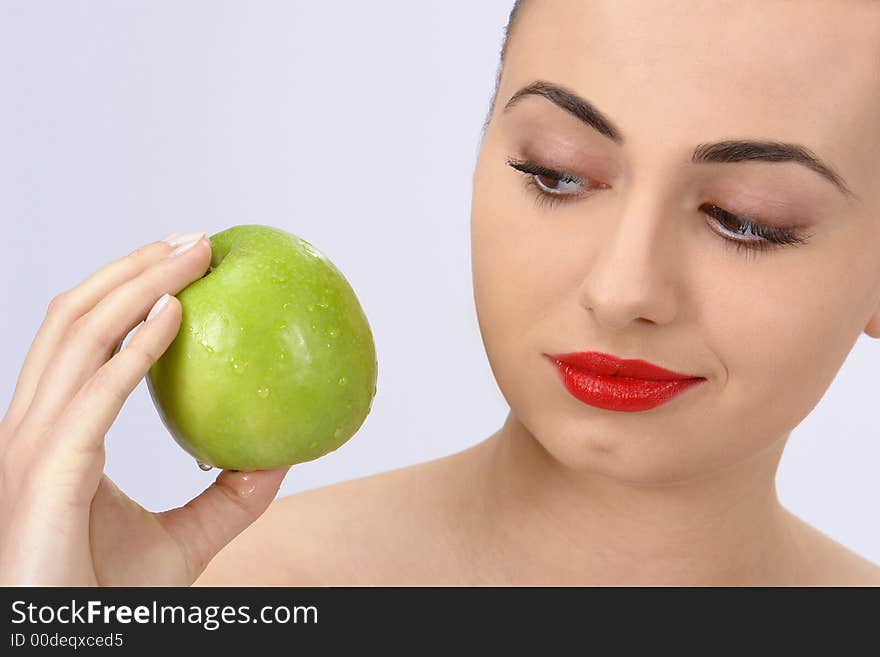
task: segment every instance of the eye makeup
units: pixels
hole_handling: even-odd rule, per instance
[[[725,243],[725,247],[734,247],[738,253],[744,249],[750,254],[784,246],[805,244],[810,236],[800,227],[780,227],[752,215],[740,216],[725,209],[718,204],[706,202],[698,207],[707,217],[709,226]],[[509,157],[506,164],[522,174],[525,189],[533,196],[537,206],[550,208],[594,195],[598,191],[609,188],[606,184],[565,171],[558,170],[532,160]]]

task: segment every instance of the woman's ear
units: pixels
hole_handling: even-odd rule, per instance
[[[871,317],[867,325],[864,330],[865,333],[871,337],[880,338],[880,309],[878,309]]]

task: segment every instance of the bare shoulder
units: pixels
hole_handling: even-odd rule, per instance
[[[805,585],[828,586],[880,586],[880,566],[850,549],[801,519],[791,514],[795,522],[802,551],[809,566],[803,577]]]
[[[439,572],[449,560],[451,542],[455,540],[449,529],[449,517],[454,514],[455,499],[470,449],[449,456],[381,473],[305,491],[275,500],[264,514],[217,555],[195,584],[211,586],[262,585],[287,586],[366,585],[392,585],[416,582],[429,583],[445,576]],[[288,476],[296,476],[294,467]]]

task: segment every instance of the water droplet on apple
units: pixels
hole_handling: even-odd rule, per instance
[[[328,304],[326,301],[322,301],[318,304],[320,308],[324,309],[328,308]]]
[[[206,471],[207,471],[211,470],[213,466],[210,465],[199,461],[197,461],[198,466],[201,470]]]
[[[339,439],[343,432],[343,429],[344,428],[340,427],[336,429],[334,433],[334,437],[335,439]]]
[[[338,331],[335,329],[330,329],[329,334],[330,337],[335,337],[338,335]]]
[[[290,304],[291,303],[287,302],[283,304],[282,309],[285,310],[289,308]]]
[[[338,379],[338,384],[342,386],[346,385],[347,381],[347,377],[343,376]]]
[[[262,399],[268,397],[269,393],[270,392],[268,388],[262,388],[262,387],[257,390],[258,397],[259,395]]]
[[[308,308],[307,308],[309,312],[314,312],[316,307],[314,304],[309,304]]]

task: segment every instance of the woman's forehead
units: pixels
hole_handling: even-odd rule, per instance
[[[761,0],[666,2],[638,0],[589,0],[582,2],[532,0],[523,7],[510,42],[498,101],[503,105],[514,91],[535,80],[551,80],[570,87],[601,106],[633,141],[643,139],[655,144],[661,132],[671,148],[727,137],[758,138],[805,143],[835,161],[855,188],[874,187],[869,174],[876,170],[880,131],[880,0]]]

